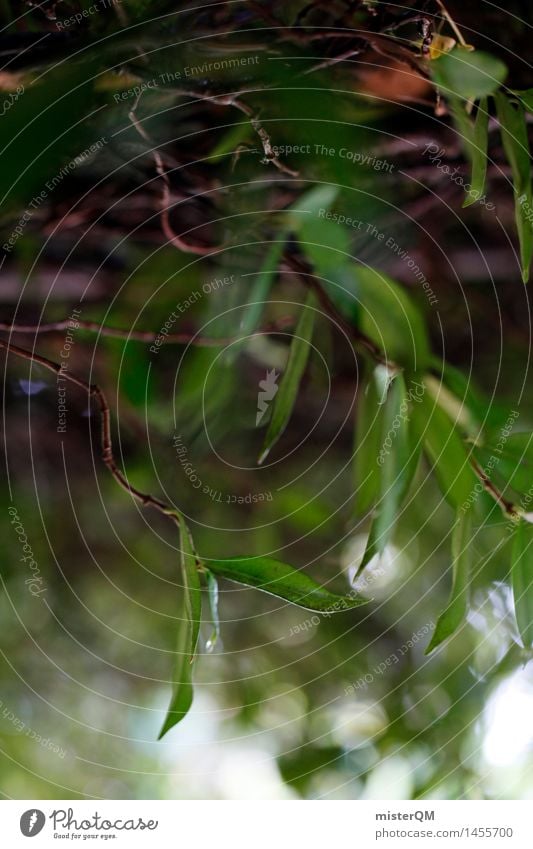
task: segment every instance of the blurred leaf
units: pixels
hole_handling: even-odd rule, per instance
[[[192,667],[198,639],[201,619],[201,587],[192,540],[183,516],[180,516],[180,553],[181,575],[183,583],[183,600],[179,619],[176,655],[175,684],[170,706],[158,739],[162,738],[171,728],[182,720],[189,711],[193,698]]]
[[[503,482],[502,489],[511,488],[520,495],[528,494],[533,482],[533,433],[519,432],[505,437],[501,435],[499,443],[482,445],[475,448],[475,453],[486,474],[492,479]]]
[[[469,499],[477,483],[477,479],[470,465],[467,449],[460,436],[455,423],[430,395],[427,391],[422,397],[420,404],[412,406],[412,422],[418,438],[424,440],[425,450],[432,464],[443,495],[454,508],[458,509]]]
[[[206,566],[215,573],[230,580],[256,588],[307,609],[327,613],[339,612],[362,605],[369,600],[356,595],[341,596],[330,592],[303,573],[289,565],[268,557],[251,557],[244,556],[234,558],[204,561]]]
[[[95,70],[93,63],[77,63],[70,61],[44,73],[39,80],[27,85],[23,94],[2,118],[0,125],[0,194],[3,209],[14,204],[34,204],[33,209],[37,209],[53,190],[52,180],[61,177],[61,169],[70,165],[74,158],[84,152],[84,145],[97,142],[89,120],[90,113],[98,110],[94,95],[93,77]]]
[[[328,746],[320,745],[323,741],[319,741],[318,745],[308,744],[299,747],[279,756],[278,764],[283,780],[302,793],[310,783],[316,782],[317,773],[323,769],[333,768],[341,762],[345,753],[342,747],[332,745]]]
[[[229,154],[234,154],[239,146],[250,137],[253,131],[250,122],[244,122],[231,127],[221,138],[211,152],[209,159],[210,163],[215,164]]]
[[[255,330],[263,313],[266,301],[279,270],[279,266],[287,238],[291,229],[298,230],[308,221],[307,215],[313,220],[321,208],[328,209],[339,191],[335,186],[323,185],[310,190],[298,199],[289,209],[287,218],[282,224],[278,224],[276,235],[276,241],[270,245],[260,272],[251,289],[248,306],[241,323],[241,332],[244,337]]]
[[[424,368],[429,359],[429,343],[424,319],[416,306],[400,285],[380,271],[359,265],[353,267],[355,279],[355,294],[359,302],[360,312],[359,326],[364,333],[372,339],[388,359],[406,366],[415,371]]]
[[[263,445],[262,452],[258,460],[259,465],[265,460],[273,446],[278,440],[284,431],[290,418],[298,393],[300,382],[305,370],[310,351],[315,317],[315,308],[316,300],[315,295],[311,291],[308,295],[292,338],[287,365],[280,382],[279,389],[274,399],[271,417]]]
[[[436,362],[435,368],[442,380],[442,384],[449,389],[466,408],[467,412],[471,414],[471,423],[478,431],[481,422],[486,422],[491,415],[488,400],[478,388],[472,375],[465,376],[460,370],[446,362]],[[507,408],[504,416],[507,417]]]
[[[327,275],[329,269],[347,262],[350,254],[350,240],[347,228],[318,215],[314,215],[302,218],[299,230],[299,234],[301,247],[314,265],[322,274]]]
[[[206,645],[206,651],[211,652],[220,638],[220,624],[218,608],[218,582],[215,576],[210,570],[206,569],[206,576],[210,609],[213,626],[213,631]]]
[[[513,94],[520,98],[525,108],[529,112],[533,112],[533,87],[525,90],[517,90],[513,91]]]
[[[470,510],[463,511],[459,510],[457,516],[452,537],[452,587],[448,605],[439,617],[431,640],[425,652],[427,655],[456,631],[465,620],[468,608],[468,594],[470,582],[472,543],[472,514]]]
[[[472,142],[470,149],[472,161],[472,173],[470,189],[463,203],[463,207],[468,207],[482,197],[484,192],[487,167],[488,125],[489,116],[487,99],[484,96],[479,103],[474,128]]]
[[[489,54],[479,51],[469,51],[457,46],[453,51],[442,55],[430,63],[430,68],[434,81],[445,94],[451,93],[467,100],[473,100],[491,94],[496,91],[507,75],[507,67],[501,60]]]
[[[527,283],[529,276],[529,270],[533,253],[533,227],[529,219],[533,212],[533,202],[531,183],[531,165],[527,125],[523,106],[518,103],[513,103],[504,93],[497,93],[495,99],[505,153],[511,167],[515,200],[515,216],[519,241],[523,281]]]
[[[278,240],[269,246],[263,265],[251,288],[247,306],[240,327],[240,332],[243,337],[249,336],[257,327],[265,308],[269,293],[278,273],[280,261],[288,234],[284,229],[277,232]]]
[[[420,453],[420,446],[410,439],[409,426],[409,401],[404,376],[399,373],[391,383],[384,406],[384,413],[382,419],[381,444],[376,461],[380,469],[380,492],[376,513],[373,519],[364,555],[357,572],[357,576],[376,554],[382,554],[392,534],[400,507],[415,474]],[[386,445],[389,440],[391,445]]]
[[[322,209],[329,209],[339,193],[338,187],[328,184],[320,184],[307,191],[297,199],[290,208],[289,213],[289,225],[291,229],[299,232],[303,222],[312,217],[317,216]]]
[[[357,513],[365,513],[374,505],[379,495],[381,474],[377,461],[382,442],[382,424],[384,413],[384,408],[381,402],[376,381],[376,373],[374,368],[358,393],[357,400],[354,454],[355,493],[355,508]]]
[[[529,649],[533,647],[533,561],[532,557],[533,527],[530,523],[520,520],[515,528],[512,553],[512,564],[511,573],[515,612],[519,632],[525,648]]]

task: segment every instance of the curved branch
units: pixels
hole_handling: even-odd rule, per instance
[[[38,354],[0,340],[0,348],[21,358],[40,365],[64,379],[72,383],[87,392],[89,398],[95,398],[100,409],[101,447],[101,458],[115,480],[121,487],[144,505],[153,507],[180,526],[180,520],[179,515],[171,505],[148,493],[143,492],[132,485],[119,468],[114,457],[112,444],[110,408],[104,393],[98,385],[92,384],[66,370],[62,369],[60,365]]]
[[[76,318],[74,326],[72,319],[68,318],[55,322],[43,323],[36,325],[29,325],[0,321],[0,331],[12,333],[29,334],[52,333],[74,328],[108,337],[143,342],[148,344],[164,334],[164,344],[189,344],[201,347],[216,347],[231,344],[239,340],[240,336],[215,338],[202,336],[190,333],[174,333],[162,334],[158,332],[138,330],[129,330],[107,326],[94,321],[87,321]],[[269,334],[293,326],[295,320],[289,316],[285,316],[255,331],[251,335]]]

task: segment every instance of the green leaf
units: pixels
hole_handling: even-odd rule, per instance
[[[328,269],[335,268],[342,263],[346,263],[350,254],[350,240],[347,228],[317,215],[303,217],[299,229],[299,243],[315,267],[323,274],[327,274]]]
[[[533,227],[530,219],[533,214],[533,202],[531,182],[531,165],[527,127],[524,108],[521,103],[513,102],[504,94],[499,92],[495,97],[498,117],[501,128],[502,140],[506,156],[512,171],[515,202],[515,217],[519,241],[523,281],[527,283],[529,276],[529,270],[533,253]]]
[[[288,232],[282,229],[277,235],[279,239],[269,246],[263,265],[251,288],[247,307],[240,325],[240,334],[245,337],[251,334],[256,328],[264,311],[266,302],[279,269],[279,264],[285,245]]]
[[[500,437],[499,442],[486,444],[475,448],[476,457],[489,478],[495,482],[505,494],[508,487],[521,496],[528,493],[533,483],[533,432],[519,432],[505,436],[503,433]]]
[[[525,648],[530,650],[533,646],[533,551],[531,547],[533,542],[533,527],[530,523],[520,520],[515,528],[512,553],[512,566],[511,573],[515,612],[519,632]]]
[[[380,469],[380,494],[375,516],[373,519],[365,552],[357,572],[357,576],[376,554],[382,554],[392,534],[401,505],[406,495],[417,468],[420,451],[420,446],[412,440],[409,427],[410,407],[410,400],[419,403],[418,396],[413,395],[412,388],[408,394],[403,375],[398,374],[391,384],[384,405],[384,414],[382,418],[381,442],[376,462]]]
[[[458,46],[453,50],[443,55],[429,63],[434,81],[445,94],[451,93],[467,100],[472,100],[489,95],[496,91],[507,76],[507,67],[501,60],[489,54],[479,51],[469,51]]]
[[[439,617],[431,640],[425,653],[429,654],[439,645],[456,631],[465,620],[468,609],[468,597],[471,573],[472,533],[472,516],[471,511],[459,511],[457,517],[452,538],[452,587],[448,605]]]
[[[180,516],[181,576],[183,583],[183,597],[179,620],[176,651],[175,684],[170,705],[158,739],[162,738],[170,729],[184,718],[190,709],[193,698],[192,665],[198,639],[201,619],[201,590],[199,574],[196,563],[196,558],[190,533],[183,516]]]
[[[519,97],[525,108],[529,112],[533,112],[533,87],[525,90],[516,90],[512,93],[518,97]]]
[[[472,160],[472,174],[470,188],[468,194],[463,203],[463,207],[468,207],[484,195],[487,166],[488,126],[489,116],[487,98],[482,98],[478,106],[470,152]]]
[[[466,111],[464,101],[460,98],[448,92],[446,99],[448,103],[450,113],[463,149],[472,164],[474,160],[474,125],[470,116]]]
[[[314,220],[320,210],[329,208],[338,193],[336,186],[322,185],[312,189],[299,198],[294,205],[289,208],[287,218],[277,230],[277,239],[268,249],[262,268],[250,291],[249,303],[241,322],[240,333],[244,337],[252,333],[256,328],[263,313],[267,298],[277,275],[282,254],[289,234],[291,230],[299,231],[300,227],[310,218]]]
[[[289,214],[289,227],[294,231],[299,232],[302,225],[307,219],[318,215],[322,209],[328,210],[338,195],[339,191],[338,187],[328,184],[322,184],[314,187],[300,196],[296,202],[290,207]]]
[[[467,450],[457,429],[456,424],[432,397],[430,393],[426,391],[419,404],[413,405],[411,421],[417,438],[424,441],[425,451],[432,464],[443,495],[454,508],[458,509],[468,501],[477,483],[477,479],[471,467]]]
[[[263,591],[307,609],[325,613],[338,612],[363,605],[368,600],[354,594],[342,596],[332,593],[318,584],[304,573],[283,562],[267,557],[254,557],[243,556],[228,559],[206,560],[205,565],[216,574],[228,579]]]
[[[429,343],[424,319],[416,306],[399,284],[380,271],[357,264],[353,269],[355,279],[354,292],[357,299],[360,313],[358,322],[362,331],[371,338],[388,359],[406,366],[415,371],[423,368],[429,360]]]
[[[4,213],[11,206],[21,203],[34,203],[29,215],[54,191],[54,179],[62,180],[62,169],[71,167],[75,159],[97,140],[94,136],[94,125],[89,116],[98,110],[94,90],[95,60],[57,65],[39,75],[39,79],[28,85],[22,95],[4,115],[0,123],[0,197]]]
[[[215,576],[210,570],[206,570],[206,577],[208,589],[208,593],[211,616],[213,624],[213,631],[206,645],[206,651],[211,652],[220,638],[220,623],[218,609],[218,582]]]
[[[381,473],[377,462],[382,443],[382,424],[384,412],[384,407],[381,401],[376,379],[376,372],[374,368],[368,378],[362,385],[357,397],[354,455],[355,493],[355,508],[357,513],[365,513],[375,504],[379,495]]]
[[[458,369],[448,363],[435,360],[435,370],[442,379],[442,384],[453,393],[466,410],[467,415],[466,430],[478,431],[482,422],[490,417],[490,409],[489,399],[479,390],[472,375],[466,376]]]
[[[211,152],[208,162],[213,164],[218,162],[229,154],[234,154],[239,146],[251,136],[252,128],[250,123],[248,121],[232,126],[221,138]]]
[[[273,446],[278,440],[284,431],[290,418],[296,400],[301,379],[305,370],[309,355],[316,312],[315,308],[316,300],[315,295],[311,291],[308,295],[292,339],[286,368],[280,382],[279,389],[274,399],[271,417],[264,442],[262,452],[258,460],[259,465],[265,460]]]

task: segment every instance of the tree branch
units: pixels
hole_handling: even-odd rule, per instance
[[[92,384],[64,369],[58,364],[38,354],[0,340],[0,348],[21,358],[40,365],[64,379],[72,383],[87,392],[89,399],[95,398],[100,409],[101,449],[101,458],[115,480],[121,487],[144,505],[153,507],[180,526],[179,515],[172,506],[148,493],[143,492],[132,485],[119,468],[114,457],[112,444],[110,408],[105,395],[98,385]]]

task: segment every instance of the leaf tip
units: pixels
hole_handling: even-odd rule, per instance
[[[264,447],[262,451],[257,460],[257,465],[262,465],[265,460],[270,452],[270,447]]]

